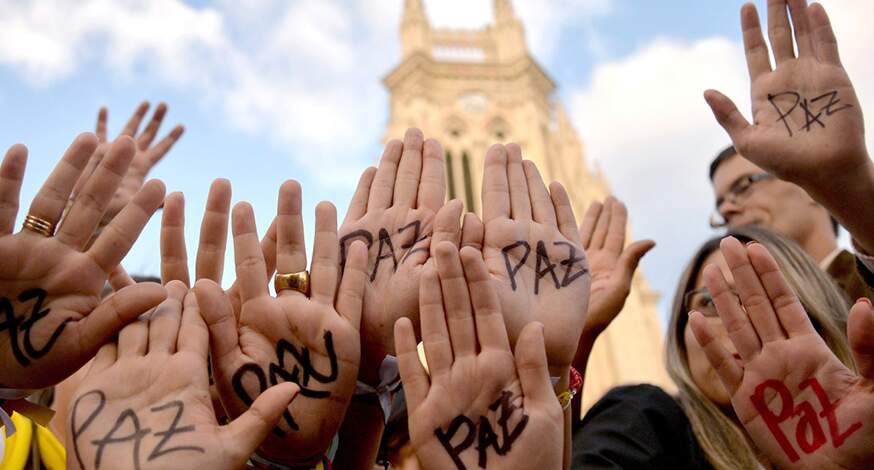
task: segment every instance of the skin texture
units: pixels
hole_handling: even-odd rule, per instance
[[[511,350],[498,297],[479,252],[466,246],[460,253],[450,242],[438,244],[436,268],[427,267],[421,278],[420,307],[424,344],[430,376],[426,374],[418,358],[415,333],[409,319],[400,319],[395,326],[396,347],[408,404],[410,437],[419,461],[423,469],[478,468],[485,462],[485,468],[522,469],[561,469],[562,454],[563,415],[550,385],[543,336],[543,326],[535,322],[528,324],[520,334],[514,354]],[[489,421],[493,430],[502,436],[498,413],[489,409],[503,391],[511,392],[514,409],[508,416],[509,429],[514,429],[527,416],[524,427],[502,456],[489,447],[482,462],[475,444],[460,452],[455,463],[437,436],[437,429],[446,433],[457,416],[464,416],[483,427],[480,417]],[[456,444],[466,434],[463,427],[452,442]],[[507,441],[499,436],[498,445],[505,445]]]
[[[742,8],[741,19],[746,56],[751,83],[752,124],[745,118],[730,99],[715,90],[706,91],[704,96],[720,125],[726,130],[739,153],[755,164],[781,179],[798,185],[835,216],[850,233],[859,247],[869,253],[874,253],[874,234],[870,222],[874,217],[874,207],[869,202],[874,196],[874,165],[866,148],[862,110],[851,82],[840,60],[837,42],[827,14],[821,4],[807,5],[806,0],[769,0],[767,30],[775,67],[771,67],[769,52],[755,6],[749,3]]]
[[[164,187],[160,181],[147,182],[98,238],[86,249],[93,234],[134,155],[134,142],[128,137],[122,137],[113,143],[74,203],[68,209],[54,236],[49,238],[29,230],[13,233],[27,153],[25,146],[15,145],[7,153],[0,168],[0,254],[4,260],[0,269],[0,296],[7,299],[16,324],[14,336],[10,334],[8,310],[3,322],[7,325],[0,336],[0,383],[5,387],[28,389],[52,386],[75,372],[93,356],[103,343],[115,335],[123,326],[162,301],[167,294],[161,286],[154,284],[141,284],[124,289],[103,300],[99,296],[111,272],[116,268],[163,199]],[[32,202],[28,213],[57,225],[67,204],[71,191],[98,144],[93,134],[82,134],[74,141]],[[19,295],[33,289],[40,289],[46,293],[39,312],[34,312],[37,299],[21,301]],[[28,342],[34,350],[28,352]]]
[[[762,245],[754,243],[746,247],[732,237],[721,242],[721,251],[732,274],[741,302],[737,301],[721,271],[713,264],[703,270],[704,283],[713,294],[718,313],[741,360],[737,360],[724,345],[700,312],[691,312],[689,321],[695,337],[724,385],[738,418],[757,447],[777,466],[799,468],[866,468],[870,466],[870,443],[874,437],[874,312],[869,301],[859,301],[851,309],[848,320],[848,337],[853,356],[859,369],[858,374],[850,370],[837,359],[814,329],[807,314],[787,283],[773,258]],[[795,409],[779,426],[797,455],[791,458],[756,406],[753,397],[766,380],[784,385]],[[799,407],[804,401],[812,406],[811,418],[824,432],[824,444],[810,452],[800,452],[796,433],[803,415]],[[770,413],[779,414],[785,401],[767,390],[763,398]],[[821,405],[821,399],[804,382],[812,378],[817,380],[831,406]],[[854,430],[839,441],[835,436],[835,429],[840,433]]]
[[[214,376],[222,403],[231,417],[239,416],[248,408],[235,388],[234,376],[243,366],[250,365],[261,369],[269,381],[269,364],[285,363],[280,369],[293,374],[295,368],[311,366],[322,374],[337,371],[334,379],[323,382],[301,378],[301,386],[330,394],[327,398],[299,397],[288,410],[300,429],[294,431],[283,420],[278,427],[285,435],[271,433],[258,450],[263,457],[290,465],[310,465],[325,453],[341,423],[355,385],[360,357],[359,329],[366,278],[366,247],[361,243],[352,243],[341,282],[338,267],[339,248],[336,229],[336,211],[330,203],[320,203],[316,210],[315,240],[310,280],[311,292],[309,297],[295,290],[283,290],[275,298],[269,294],[266,263],[258,241],[252,209],[247,203],[239,203],[232,214],[235,255],[241,302],[240,321],[236,321],[230,297],[213,281],[206,279],[199,280],[194,289],[209,326]],[[300,205],[300,185],[290,180],[280,190],[276,224],[276,258],[278,273],[294,273],[305,270],[307,265]],[[301,364],[287,351],[279,358],[277,347],[282,341],[299,351],[308,350],[310,364]],[[259,385],[254,375],[250,374],[240,381],[247,396],[256,397],[259,393]],[[329,352],[326,334],[333,335],[333,352]],[[336,369],[332,365],[331,354],[336,354]]]
[[[66,443],[69,469],[97,469],[98,453],[102,468],[125,469],[161,469],[194,468],[240,469],[257,446],[271,430],[290,401],[297,396],[299,389],[295,384],[280,384],[263,393],[248,411],[226,426],[219,426],[209,398],[207,373],[208,333],[194,294],[180,281],[172,281],[167,287],[170,296],[148,316],[125,327],[117,339],[104,345],[91,365],[73,400]],[[129,436],[136,430],[130,417],[115,432],[111,432],[125,410],[130,410],[138,419],[139,429],[148,430],[136,446],[136,441],[110,443],[101,449],[94,441]],[[179,431],[167,434],[171,428]]]

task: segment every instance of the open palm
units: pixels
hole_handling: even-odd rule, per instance
[[[851,348],[859,368],[858,375],[838,359],[818,334],[801,304],[783,277],[776,262],[762,245],[754,244],[747,248],[731,237],[722,242],[722,252],[733,274],[742,301],[739,305],[718,267],[708,266],[704,272],[705,282],[714,299],[719,314],[741,358],[737,361],[714,337],[709,325],[700,313],[694,312],[690,318],[693,333],[728,391],[737,416],[753,440],[772,462],[781,467],[806,468],[870,468],[871,443],[874,438],[874,311],[868,302],[858,302],[851,312],[848,328]]]
[[[437,246],[437,269],[427,266],[421,280],[420,303],[422,334],[430,379],[419,362],[414,329],[409,319],[400,319],[396,325],[395,334],[401,375],[405,386],[411,442],[421,465],[426,469],[473,468],[527,469],[532,468],[556,469],[561,467],[563,423],[561,409],[552,391],[545,354],[542,325],[535,323],[528,324],[519,336],[515,354],[511,351],[498,299],[480,253],[471,247],[464,248],[461,253],[448,241]]]
[[[16,145],[9,150],[0,169],[0,197],[3,209],[0,213],[0,269],[0,336],[0,382],[3,386],[22,389],[45,387],[58,383],[86,363],[103,344],[128,322],[161,302],[166,295],[162,287],[152,284],[131,286],[104,300],[99,298],[109,274],[122,260],[163,198],[164,188],[160,181],[152,181],[145,185],[102,235],[86,250],[87,245],[119,182],[118,174],[124,172],[133,155],[133,141],[123,137],[114,143],[75,203],[70,208],[54,236],[48,237],[26,229],[12,234],[26,159],[26,148]],[[75,140],[34,199],[28,214],[54,224],[59,221],[73,187],[97,144],[93,135],[83,134]]]

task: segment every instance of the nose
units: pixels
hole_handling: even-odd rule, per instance
[[[734,218],[743,212],[742,208],[732,197],[727,197],[723,202],[717,209],[717,211],[728,226],[732,224],[732,219]]]

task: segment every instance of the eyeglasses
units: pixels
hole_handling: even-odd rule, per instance
[[[695,310],[700,312],[706,317],[718,317],[718,313],[712,296],[706,287],[701,287],[699,288],[685,293],[683,299],[685,313]],[[739,297],[736,292],[732,290],[733,295],[739,299]]]
[[[712,228],[720,228],[725,227],[728,223],[719,211],[720,207],[728,200],[736,204],[742,203],[751,193],[750,189],[755,183],[776,178],[772,175],[767,173],[760,173],[756,174],[746,175],[739,178],[729,187],[728,192],[724,197],[717,198],[716,203],[715,210],[711,215],[709,223]]]

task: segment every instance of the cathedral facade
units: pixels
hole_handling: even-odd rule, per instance
[[[439,140],[446,149],[448,196],[463,200],[466,210],[481,214],[480,191],[485,153],[491,144],[515,142],[521,146],[524,158],[534,161],[546,181],[560,181],[568,190],[578,222],[592,201],[602,201],[611,191],[601,171],[593,171],[586,158],[585,148],[561,104],[554,99],[556,84],[528,52],[524,29],[509,0],[494,0],[494,23],[478,30],[437,29],[430,26],[421,0],[405,0],[400,29],[402,60],[384,79],[390,98],[389,119],[385,139],[401,136],[408,127],[419,127],[427,137]],[[658,296],[651,290],[642,273],[637,273],[624,309],[598,340],[591,355],[585,378],[583,405],[585,410],[611,388],[620,384],[648,382],[673,390],[663,364],[663,339],[657,311]]]

